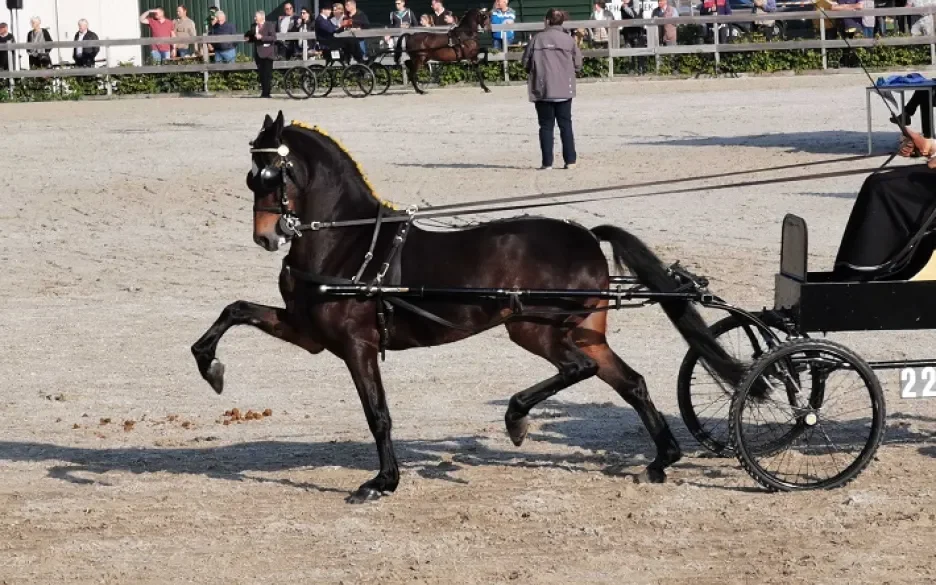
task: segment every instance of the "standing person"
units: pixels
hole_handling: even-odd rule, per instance
[[[41,19],[37,16],[30,19],[31,29],[27,35],[26,43],[35,43],[52,42],[51,36],[47,29],[41,27]],[[50,49],[27,49],[30,70],[31,69],[38,69],[51,67]]]
[[[100,49],[99,47],[91,47],[85,48],[79,47],[75,47],[73,51],[73,60],[76,67],[94,67],[95,59]],[[74,41],[83,41],[100,40],[94,32],[89,30],[87,19],[81,19],[78,23],[79,31],[75,34]]]
[[[678,12],[674,7],[669,5],[667,0],[659,0],[658,7],[653,10],[651,14],[651,18],[676,18],[679,16]],[[666,46],[673,46],[677,45],[677,26],[674,24],[666,24],[659,27],[662,33],[660,37]]]
[[[177,17],[173,22],[174,36],[178,38],[189,38],[197,36],[196,26],[193,20],[188,17],[187,8],[183,5],[177,6]],[[192,46],[189,44],[175,44],[173,47],[173,56],[181,58],[186,57],[192,54]]]
[[[174,37],[175,35],[173,22],[165,18],[165,13],[161,7],[157,7],[156,9],[144,12],[140,17],[140,23],[149,25],[151,38],[159,38]],[[164,43],[151,45],[151,56],[153,61],[157,64],[170,58],[172,45]]]
[[[522,63],[528,74],[529,100],[535,104],[539,126],[539,139],[542,157],[541,170],[550,170],[553,164],[554,127],[558,123],[565,169],[573,169],[577,162],[572,125],[572,101],[576,92],[576,72],[582,69],[584,57],[573,39],[561,26],[565,20],[565,12],[555,9],[548,9],[545,19],[546,28],[536,35],[527,46],[522,57]]]
[[[227,22],[225,13],[221,10],[216,10],[212,16],[211,27],[208,35],[215,36],[224,36],[237,34],[236,29],[232,23]],[[218,43],[211,43],[214,53],[216,63],[232,63],[236,61],[236,48],[234,44],[230,42],[220,42]]]
[[[11,63],[15,61],[15,51],[0,51],[0,70],[11,71]],[[15,41],[14,36],[9,31],[8,23],[0,22],[0,43],[14,43]]]
[[[294,5],[290,2],[286,2],[283,6],[284,15],[280,16],[277,22],[276,27],[277,32],[283,34],[294,32],[298,30],[300,18],[295,13]],[[277,41],[276,46],[283,58],[289,60],[295,54],[298,43],[296,41],[289,40],[285,41]]]
[[[499,24],[513,24],[516,20],[516,15],[514,11],[508,7],[508,0],[495,0],[494,7],[491,13],[490,22],[492,25]],[[492,33],[492,43],[494,48],[503,52],[507,51],[507,46],[513,43],[514,35],[514,31],[497,31]]]
[[[274,44],[276,40],[276,29],[274,23],[265,21],[265,11],[256,11],[255,16],[255,24],[244,37],[254,44],[255,60],[261,87],[261,98],[271,98],[273,64],[276,54],[276,49]]]

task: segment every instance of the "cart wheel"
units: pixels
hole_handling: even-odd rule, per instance
[[[754,364],[733,399],[729,420],[732,443],[742,467],[760,484],[771,491],[790,491],[841,487],[851,481],[869,464],[883,437],[885,418],[885,404],[879,380],[866,362],[851,350],[840,344],[826,340],[796,339],[782,344],[765,355]],[[757,381],[762,381],[767,387],[767,396],[757,397],[752,389]]]
[[[375,78],[375,82],[374,95],[384,95],[389,89],[392,82],[392,77],[391,70],[383,64],[375,63],[370,66]]]
[[[300,66],[289,69],[283,77],[283,84],[285,92],[293,99],[307,99],[313,96],[316,90],[317,82],[315,73],[306,67]]]
[[[355,63],[346,67],[342,73],[342,87],[346,94],[353,98],[361,98],[366,97],[374,91],[375,83],[375,77],[371,69],[359,63]]]
[[[322,65],[311,65],[307,68],[314,74],[316,81],[316,85],[312,97],[326,97],[330,94],[334,87],[336,82],[336,70],[333,68],[328,68]],[[322,93],[318,95],[314,93],[320,89]]]
[[[682,362],[677,379],[677,395],[680,414],[688,430],[701,445],[716,455],[726,457],[731,455],[728,419],[734,389],[711,372],[699,359],[699,353],[690,347]],[[736,315],[730,315],[713,324],[710,330],[729,355],[743,362],[754,362],[770,349],[765,334],[754,325],[743,320]],[[770,312],[756,315],[782,340],[790,335],[777,315]]]

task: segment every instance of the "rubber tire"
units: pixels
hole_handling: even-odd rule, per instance
[[[292,99],[302,100],[310,98],[315,92],[317,85],[317,77],[314,72],[304,66],[297,66],[289,69],[284,75],[282,81],[285,93]],[[312,92],[310,92],[305,82],[307,78],[311,79]],[[293,92],[293,87],[297,87],[300,91]],[[293,77],[299,78],[294,80]]]
[[[784,343],[762,357],[753,364],[732,401],[729,423],[729,427],[737,458],[743,468],[758,484],[772,492],[806,491],[817,489],[834,489],[844,486],[856,478],[870,463],[883,439],[886,417],[885,401],[879,380],[868,364],[852,350],[838,343],[823,339],[795,339]],[[753,383],[768,367],[794,353],[810,349],[822,350],[836,354],[852,365],[864,380],[869,391],[874,410],[871,433],[862,451],[852,464],[838,475],[815,484],[791,485],[777,479],[754,461],[741,435],[741,417]]]
[[[700,423],[697,414],[694,410],[691,396],[693,371],[699,363],[699,355],[697,351],[690,347],[682,362],[678,373],[677,384],[677,398],[681,417],[688,430],[700,445],[718,457],[731,457],[733,451],[728,442],[730,435],[727,424],[724,425],[724,441],[714,437]],[[712,324],[710,330],[716,339],[742,326],[742,321],[737,315],[730,315]],[[782,328],[782,321],[771,313],[754,314],[765,323],[768,327],[784,334],[792,333]],[[729,415],[726,415],[724,421],[728,422]]]
[[[374,91],[376,78],[371,69],[364,65],[359,63],[354,63],[345,68],[341,74],[341,80],[342,88],[347,95],[352,98],[363,98],[368,96]],[[360,87],[364,91],[364,95],[353,95],[348,88],[349,79],[352,71],[361,71],[361,73],[369,82],[366,88]]]
[[[316,92],[320,88],[324,88],[324,92],[319,95],[312,94],[314,95],[311,97],[326,97],[331,93],[334,88],[336,79],[335,70],[332,68],[327,68],[322,65],[310,65],[308,68],[313,72],[316,78]]]
[[[390,69],[384,65],[379,63],[375,63],[370,66],[375,79],[375,86],[373,92],[374,95],[383,95],[388,91],[392,83],[392,73]]]

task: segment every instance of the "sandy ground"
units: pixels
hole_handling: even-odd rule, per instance
[[[534,411],[530,437],[520,449],[512,446],[501,425],[509,395],[552,374],[550,366],[511,344],[502,328],[451,346],[389,354],[383,366],[403,476],[398,493],[373,504],[350,507],[343,498],[377,470],[374,446],[347,371],[334,356],[309,354],[248,328],[233,328],[219,348],[227,369],[225,394],[217,397],[200,377],[188,349],[228,302],[240,299],[276,304],[280,253],[268,254],[251,242],[248,146],[267,112],[322,125],[353,152],[383,196],[401,203],[443,203],[837,159],[866,153],[864,83],[859,76],[582,84],[574,108],[580,163],[577,171],[538,172],[535,117],[523,88],[459,89],[352,100],[160,99],[0,107],[0,237],[2,330],[0,460],[0,583],[660,583],[931,583],[936,575],[931,538],[936,522],[935,403],[900,399],[896,372],[881,372],[888,404],[888,431],[876,460],[853,484],[823,493],[767,494],[731,459],[704,458],[678,417],[675,377],[686,346],[658,308],[617,313],[611,317],[611,345],[648,380],[653,399],[665,414],[687,453],[664,485],[635,485],[632,480],[654,452],[635,412],[597,379],[567,390]],[[714,290],[744,308],[771,305],[783,213],[795,212],[809,221],[812,269],[829,267],[862,175],[842,178],[675,195],[649,195],[549,210],[589,225],[610,221],[634,231],[664,256],[712,276]],[[870,358],[931,357],[932,340],[924,333],[834,336]],[[897,136],[879,99],[874,101],[876,151],[891,149]],[[728,179],[766,178],[880,164],[884,157]],[[225,410],[272,410],[266,419],[223,425]]]

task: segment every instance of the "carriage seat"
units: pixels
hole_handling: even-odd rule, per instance
[[[900,249],[883,263],[875,266],[858,266],[842,261],[836,261],[832,274],[846,281],[903,281],[936,280],[936,221],[936,209],[917,227],[915,233],[906,240]]]

